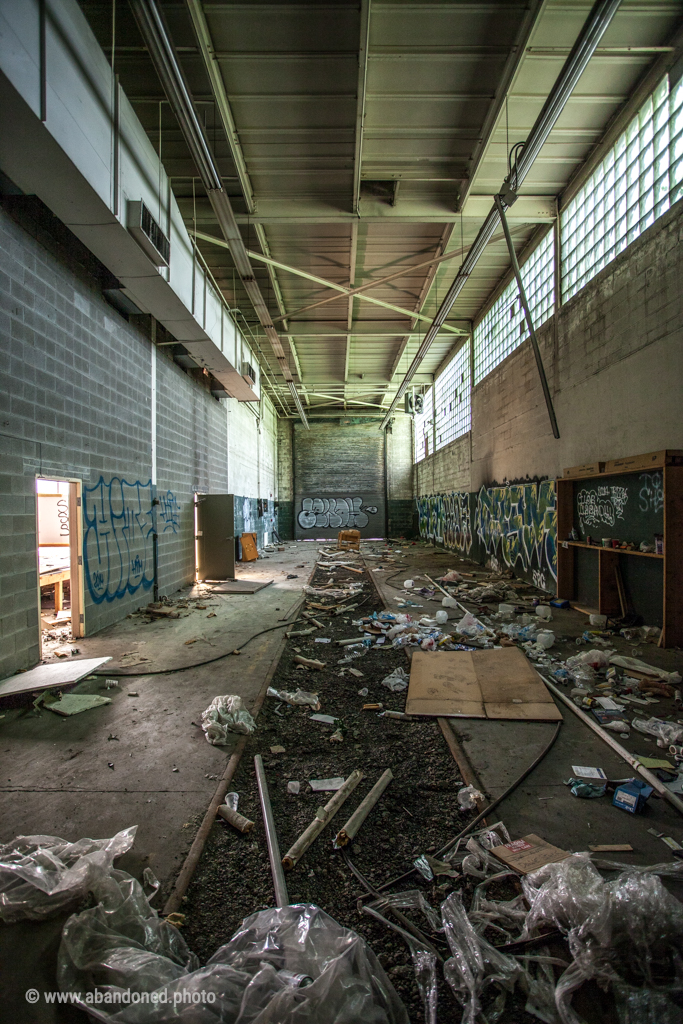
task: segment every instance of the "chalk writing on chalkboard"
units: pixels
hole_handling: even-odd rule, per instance
[[[577,495],[577,508],[580,522],[582,526],[594,526],[599,524],[614,525],[617,519],[624,519],[624,508],[628,500],[628,494],[625,487],[616,485],[600,485],[595,488],[582,488]]]
[[[657,513],[663,509],[664,501],[662,473],[654,472],[656,473],[646,473],[640,474],[639,479],[641,486],[639,493],[639,507],[641,512],[651,511]]]

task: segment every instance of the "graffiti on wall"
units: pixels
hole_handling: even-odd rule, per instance
[[[535,573],[534,579],[543,580],[548,572],[554,581],[557,577],[557,521],[555,481],[548,480],[540,483],[518,484],[481,489],[477,497],[475,527],[478,540],[486,554],[496,559],[500,565],[518,571]]]
[[[346,498],[316,498],[303,498],[301,510],[298,515],[298,523],[302,529],[325,528],[356,528],[361,529],[369,524],[369,515],[377,514],[378,510],[377,506],[363,505],[362,497]]]
[[[153,556],[153,536],[157,528],[156,518],[155,491],[151,482],[130,482],[114,476],[108,483],[101,477],[93,487],[85,487],[83,493],[83,517],[84,521],[83,562],[85,578],[92,600],[97,604],[114,601],[140,589],[147,590],[153,586],[154,579]],[[177,532],[179,524],[179,505],[173,493],[168,491],[159,499],[158,512],[162,532]]]
[[[661,472],[639,474],[639,480],[641,487],[639,493],[639,508],[641,512],[651,511],[655,513],[662,511],[664,504],[663,479]]]
[[[603,524],[614,526],[617,519],[623,519],[624,508],[628,500],[628,492],[624,486],[599,485],[595,488],[582,488],[577,495],[577,510],[581,527]]]
[[[473,540],[470,507],[470,495],[465,492],[453,492],[448,494],[424,496],[417,499],[419,528],[420,536],[466,554],[470,553]]]

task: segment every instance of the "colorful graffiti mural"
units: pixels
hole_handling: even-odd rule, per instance
[[[482,487],[479,494],[456,492],[418,497],[417,502],[420,536],[483,562],[489,562],[497,569],[509,568],[527,577],[543,589],[551,590],[557,575],[557,527],[555,485],[554,481],[486,488]]]
[[[303,498],[302,503],[302,508],[298,515],[298,523],[302,529],[311,529],[315,527],[330,528],[362,528],[368,525],[369,521],[368,514],[376,514],[379,509],[375,506],[363,505],[362,497],[346,498],[318,498]]]
[[[103,476],[94,486],[84,488],[83,497],[84,539],[83,544],[83,562],[85,579],[92,600],[97,604],[114,601],[140,589],[149,590],[154,583],[153,552],[153,536],[157,529],[156,518],[155,489],[150,481],[146,483],[138,481],[131,483],[115,476],[106,484]],[[159,520],[163,524],[162,532],[177,532],[179,524],[179,505],[174,494],[169,490],[159,500]]]
[[[536,569],[536,579],[542,579],[541,575],[548,571],[554,581],[557,577],[557,518],[555,481],[549,480],[543,482],[487,488],[482,487],[477,497],[475,527],[478,540],[488,556],[496,558],[501,565],[519,572],[533,573]]]
[[[448,494],[424,496],[417,499],[419,528],[421,537],[435,541],[450,549],[458,550],[464,554],[470,554],[473,541],[470,507],[470,495],[465,492],[452,492]]]

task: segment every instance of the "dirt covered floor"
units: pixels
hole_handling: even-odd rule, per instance
[[[385,610],[368,571],[361,574],[339,566],[330,571],[318,566],[311,582],[315,587],[338,588],[363,583],[357,597],[329,598],[310,596],[307,612],[324,625],[307,636],[291,637],[270,685],[277,690],[317,692],[322,713],[334,717],[334,726],[311,721],[312,707],[295,707],[268,695],[230,788],[239,794],[239,811],[257,823],[252,833],[243,836],[220,818],[214,824],[197,872],[180,909],[185,915],[184,938],[203,961],[231,937],[245,916],[273,905],[274,897],[254,769],[254,754],[263,757],[282,856],[315,816],[316,810],[333,795],[312,792],[308,780],[347,776],[359,768],[365,778],[287,878],[290,902],[314,902],[340,922],[363,935],[378,956],[416,1024],[425,1019],[408,948],[401,937],[359,911],[358,897],[365,893],[331,840],[387,767],[395,777],[348,849],[355,865],[375,887],[402,874],[419,854],[436,852],[474,817],[475,811],[460,811],[457,795],[464,783],[436,720],[392,720],[362,706],[368,703],[382,703],[385,709],[404,710],[405,692],[391,693],[381,681],[398,667],[409,669],[405,651],[385,643],[341,666],[347,652],[334,641],[359,635],[353,620]],[[447,894],[464,883],[439,875],[431,883],[414,874],[395,890],[419,888],[436,910]],[[460,1012],[439,969],[439,1020],[459,1020]],[[513,999],[501,1021],[525,1024],[536,1019],[523,1012],[524,999]],[[322,670],[299,668],[293,659],[298,655],[326,663]],[[444,936],[428,935],[445,959],[449,956]],[[361,568],[363,561],[344,554],[338,558]],[[310,628],[311,622],[301,616],[293,631]],[[344,742],[329,742],[340,723]],[[300,782],[297,796],[287,791],[290,780]],[[408,912],[415,924],[425,928],[425,919]],[[329,613],[319,606],[347,606]],[[362,678],[348,672],[349,667],[362,673]],[[468,878],[465,891],[473,889]]]

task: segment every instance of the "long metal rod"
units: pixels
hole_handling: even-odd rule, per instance
[[[675,808],[683,816],[683,801],[669,790],[655,775],[642,765],[638,759],[632,755],[608,733],[598,725],[567,696],[545,677],[540,676],[553,694],[557,697],[580,719],[621,757],[639,773],[643,778],[655,791]]]
[[[224,189],[221,174],[195,109],[194,102],[178,60],[163,17],[156,0],[128,0],[151,59],[199,174],[243,285],[268,338],[281,371],[291,392],[304,426],[308,427],[306,415],[295,385],[283,345],[273,325],[271,316],[256,279],[228,196]]]
[[[561,114],[579,79],[616,12],[622,0],[597,0],[538,117],[527,138],[526,144],[517,164],[517,187],[521,184]],[[469,252],[445,297],[402,382],[380,426],[382,430],[390,420],[393,410],[404,394],[437,335],[438,331],[479,260],[499,223],[499,214],[494,204],[471,247]]]
[[[256,755],[254,761],[260,801],[263,817],[276,902],[277,907],[284,907],[289,905],[289,898],[283,868],[281,861],[278,842],[269,795],[267,783],[261,755]]]
[[[494,200],[502,225],[514,275],[516,279],[521,303],[523,307],[546,405],[554,437],[559,440],[560,435],[556,417],[533,322],[513,242],[510,233],[503,204],[500,195],[496,194]]]

